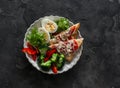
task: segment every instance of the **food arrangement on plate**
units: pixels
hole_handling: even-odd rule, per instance
[[[47,16],[42,18],[41,18],[33,23],[28,29],[25,35],[24,43],[24,47],[22,50],[26,55],[28,59],[33,65],[35,67],[39,70],[45,73],[54,74],[61,73],[68,70],[69,69],[76,63],[80,57],[82,48],[83,38],[82,38],[78,29],[80,28],[80,23],[78,23],[74,24],[67,19],[67,18],[56,16]],[[73,65],[70,68],[69,67],[69,65]],[[75,59],[77,60],[74,60]]]

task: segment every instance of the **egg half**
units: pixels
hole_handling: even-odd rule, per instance
[[[45,28],[39,27],[38,30],[40,33],[44,33],[44,36],[46,40],[46,42],[47,44],[50,40],[50,36],[49,32],[44,29]]]
[[[55,33],[56,32],[58,27],[56,23],[53,21],[49,19],[44,18],[41,22],[42,23],[42,27],[47,31],[50,33]]]

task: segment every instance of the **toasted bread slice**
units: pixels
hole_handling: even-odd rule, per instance
[[[70,37],[74,39],[77,38],[77,30],[79,29],[80,25],[80,23],[78,23],[72,26],[66,30],[56,35],[55,35],[53,39],[51,39],[49,43],[52,44],[58,43],[60,41],[64,41],[69,40]]]
[[[78,38],[80,39],[76,39],[77,43],[78,43],[78,47],[80,47],[83,42],[84,38]]]
[[[73,60],[74,54],[75,53],[70,53],[72,54],[65,55],[65,59],[69,62],[71,62]]]
[[[71,62],[73,60],[75,53],[71,53],[67,55],[65,55],[65,59],[69,62]],[[78,39],[76,39],[77,43],[78,43],[78,47],[80,47],[83,42],[84,39],[82,38]]]

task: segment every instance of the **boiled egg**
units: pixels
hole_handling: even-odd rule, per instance
[[[56,23],[53,21],[49,19],[44,18],[41,22],[42,23],[42,27],[47,31],[50,33],[55,33],[56,32],[58,27]]]
[[[44,29],[45,28],[39,27],[38,29],[39,33],[44,33],[44,36],[47,44],[50,40],[50,36],[49,32]]]

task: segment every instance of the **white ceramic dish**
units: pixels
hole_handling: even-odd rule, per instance
[[[72,68],[78,61],[79,60],[82,53],[83,48],[83,44],[76,52],[76,54],[73,59],[70,63],[66,62],[65,63],[62,69],[58,71],[58,73],[57,74],[65,72]],[[27,30],[25,34],[24,43],[24,45],[22,46],[27,47],[26,44],[26,36],[30,31],[32,27],[38,27],[38,28],[42,26],[41,24],[41,20],[44,18],[47,18],[51,20],[56,20],[62,17],[58,16],[54,16],[50,15],[52,16],[47,16],[40,18],[37,20],[32,24],[30,26]],[[37,60],[36,62],[31,59],[30,54],[29,56],[26,52],[26,56],[29,62],[38,70],[44,73],[51,74],[55,74],[51,71],[53,70],[47,71],[45,71],[40,68],[37,63]],[[81,35],[79,31],[78,30],[78,35],[79,33],[78,37],[81,37]],[[69,20],[70,25],[72,25],[74,24],[70,21]]]

